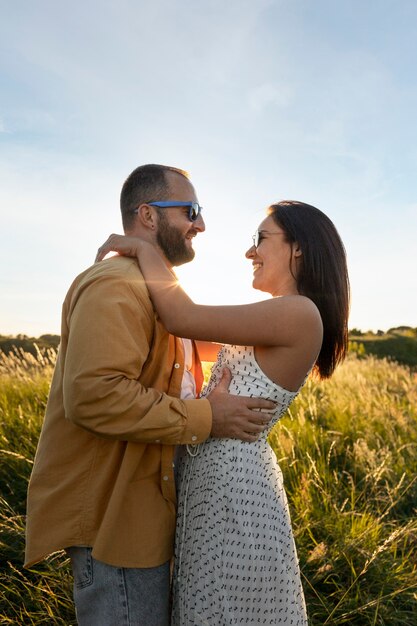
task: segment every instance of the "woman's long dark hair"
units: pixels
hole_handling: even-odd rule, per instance
[[[348,338],[348,322],[350,291],[345,249],[340,237],[332,221],[318,209],[310,205],[296,201],[282,201],[269,207],[268,214],[272,216],[277,225],[285,231],[287,241],[293,243],[297,242],[302,252],[301,262],[296,278],[299,293],[311,299],[319,309],[323,324],[323,343],[314,368],[320,378],[330,378],[336,366],[346,357]]]

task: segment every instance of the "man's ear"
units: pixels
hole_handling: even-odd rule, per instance
[[[155,230],[157,223],[157,213],[154,207],[153,207],[148,204],[141,204],[137,210],[137,215],[141,225],[146,228],[151,230]]]

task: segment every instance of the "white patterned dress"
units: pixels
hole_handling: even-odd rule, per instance
[[[307,619],[298,563],[282,476],[275,454],[268,444],[265,433],[254,444],[231,439],[209,439],[198,446],[183,448],[178,460],[178,505],[173,592],[172,626],[203,626],[266,625],[307,626]],[[253,347],[224,346],[213,369],[205,396],[217,385],[225,365],[231,370],[233,378],[228,391],[233,394],[269,398],[278,404],[271,417],[271,427],[283,415],[298,392],[290,392],[271,381],[260,369],[255,359]]]

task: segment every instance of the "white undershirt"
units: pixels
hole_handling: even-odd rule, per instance
[[[184,369],[182,381],[181,386],[181,399],[196,399],[196,385],[194,376],[191,371],[193,363],[193,349],[191,340],[182,338],[183,345],[185,358]]]

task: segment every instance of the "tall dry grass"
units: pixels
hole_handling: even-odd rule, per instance
[[[39,353],[35,356],[19,350],[6,356],[0,352],[0,550],[1,557],[0,574],[0,624],[27,625],[55,625],[66,626],[76,623],[71,600],[71,582],[68,569],[68,564],[62,555],[55,555],[46,563],[27,571],[22,568],[24,550],[25,510],[26,491],[47,399],[51,377],[57,354],[51,349],[43,354]]]
[[[359,360],[352,355],[330,380],[322,383],[310,380],[292,407],[289,415],[277,425],[270,437],[284,474],[300,561],[311,626],[345,624],[358,625],[417,626],[417,380],[410,371],[393,363],[367,358]],[[23,569],[25,495],[47,397],[55,356],[54,351],[35,357],[22,352],[0,357],[0,543],[0,624],[68,625],[75,623],[71,600],[71,584],[67,561],[60,555],[55,555],[47,563],[27,571]]]
[[[310,380],[290,410],[290,414],[275,429],[269,438],[280,462],[291,507],[292,517],[303,576],[311,624],[404,625],[417,625],[417,378],[409,370],[394,363],[373,358],[359,359],[351,356],[329,382],[318,382]]]

